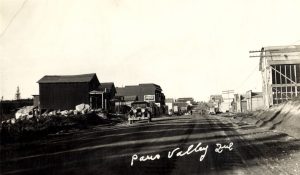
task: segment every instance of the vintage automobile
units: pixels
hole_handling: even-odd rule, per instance
[[[153,116],[152,109],[149,103],[144,101],[136,101],[138,102],[133,102],[131,105],[131,109],[128,114],[128,120],[130,125],[131,123],[132,125],[133,121],[144,120],[148,120],[148,122],[151,122],[152,114]]]
[[[212,115],[216,115],[217,111],[216,113],[216,108],[214,107],[210,107],[209,110],[209,114]]]

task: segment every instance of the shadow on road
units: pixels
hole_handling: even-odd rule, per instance
[[[254,162],[259,159],[270,159],[283,157],[292,151],[298,151],[300,144],[299,140],[286,140],[287,134],[271,132],[267,130],[259,130],[254,126],[240,124],[238,133],[236,124],[220,122],[217,118],[199,117],[187,117],[177,118],[156,119],[152,124],[140,123],[129,126],[99,128],[52,139],[45,141],[12,145],[1,147],[0,151],[1,155],[0,170],[2,174],[10,173],[15,174],[127,174],[190,174],[194,173],[201,174],[213,174],[228,170],[231,170],[237,167],[244,168],[258,165]],[[202,162],[199,161],[200,153],[193,153],[187,156],[168,158],[168,152],[176,148],[186,149],[192,144],[196,145],[200,142],[209,146],[209,150],[205,158]],[[160,154],[161,158],[158,160],[141,162],[136,161],[133,167],[130,166],[131,158],[133,154],[141,155],[150,154]],[[232,151],[225,151],[221,154],[215,152],[216,143],[228,143],[233,141],[234,145]]]

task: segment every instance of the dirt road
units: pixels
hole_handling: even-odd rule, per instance
[[[283,133],[272,131],[241,123],[234,123],[228,118],[217,116],[202,116],[197,114],[192,116],[169,117],[155,118],[152,123],[136,123],[132,125],[123,124],[116,126],[99,126],[92,129],[79,131],[62,135],[48,137],[43,140],[29,143],[1,146],[1,155],[0,170],[1,174],[119,174],[300,174],[299,160],[300,160],[299,141]]]

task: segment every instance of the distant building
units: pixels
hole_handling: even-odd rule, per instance
[[[152,83],[150,84],[141,84],[132,86],[118,87],[116,89],[117,93],[116,96],[120,96],[124,97],[124,100],[127,101],[143,101],[152,102],[159,106],[161,106],[165,104],[165,97],[160,86]]]
[[[214,108],[215,113],[216,112],[219,112],[220,110],[220,106],[223,101],[223,99],[222,95],[211,95],[210,98],[209,102],[209,106],[210,108]]]
[[[116,101],[115,105],[124,105],[131,106],[131,103],[135,101],[145,101],[156,106],[157,106],[156,113],[160,114],[165,112],[165,97],[160,86],[156,84],[150,83],[148,84],[144,84],[134,85],[122,87],[117,87],[116,89],[117,93],[116,94],[116,98],[121,99],[123,100],[119,101]]]
[[[100,83],[95,73],[91,74],[73,75],[65,75],[61,76],[53,75],[47,75],[43,77],[38,81],[39,85],[39,93],[40,107],[41,109],[56,110],[64,110],[75,109],[75,106],[82,103],[89,104],[94,108],[104,108],[104,103],[103,92],[99,89]]]
[[[177,102],[177,101],[173,103],[173,106],[178,108],[178,109],[181,113],[185,113],[189,111],[190,111],[192,106],[190,105],[186,102]],[[175,111],[176,113],[176,110]]]
[[[222,95],[211,95],[210,98],[209,103],[211,103],[214,107],[219,108],[220,104],[223,102],[223,98]]]
[[[259,51],[251,51],[254,52],[258,52],[261,54],[256,57],[260,57],[259,69],[262,75],[262,92],[264,104],[266,108],[289,100],[297,96],[299,96],[300,92],[300,45],[290,45],[286,46],[278,46],[264,47]]]
[[[210,97],[210,101],[219,102],[220,104],[223,100],[223,99],[222,95],[211,95]]]
[[[222,101],[219,108],[220,112],[233,112],[234,110],[234,91],[232,90],[224,90],[226,91],[222,91]]]
[[[262,92],[253,92],[250,90],[246,92],[247,93],[242,95],[238,94],[235,94],[235,99],[234,101],[236,106],[235,110],[236,108],[235,112],[247,112],[259,110],[264,108],[264,104],[263,99]]]
[[[264,108],[264,105],[262,92],[253,92],[250,90],[246,92],[247,109],[249,111],[254,111],[259,110]]]
[[[244,94],[243,95],[239,94],[235,94],[234,96],[234,100],[235,110],[234,112],[247,112],[247,102],[246,98]]]
[[[40,108],[40,104],[39,95],[33,95],[33,106],[38,108],[39,109]]]
[[[175,101],[178,102],[182,102],[190,104],[188,105],[193,105],[195,103],[193,98],[191,97],[182,97],[184,98],[179,98]]]
[[[116,103],[116,105],[124,105],[131,106],[131,103],[137,101],[143,101],[143,98],[139,97],[140,91],[140,87],[135,85],[133,86],[117,87],[116,89],[117,93],[116,94],[116,98],[122,99],[123,103]]]
[[[172,115],[174,111],[173,107],[174,105],[174,99],[172,98],[166,98],[165,100],[165,104],[167,108],[168,113],[167,111],[168,116],[169,115]]]

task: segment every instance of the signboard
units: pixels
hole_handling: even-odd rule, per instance
[[[151,101],[155,101],[155,95],[144,95],[144,101],[150,102]]]

